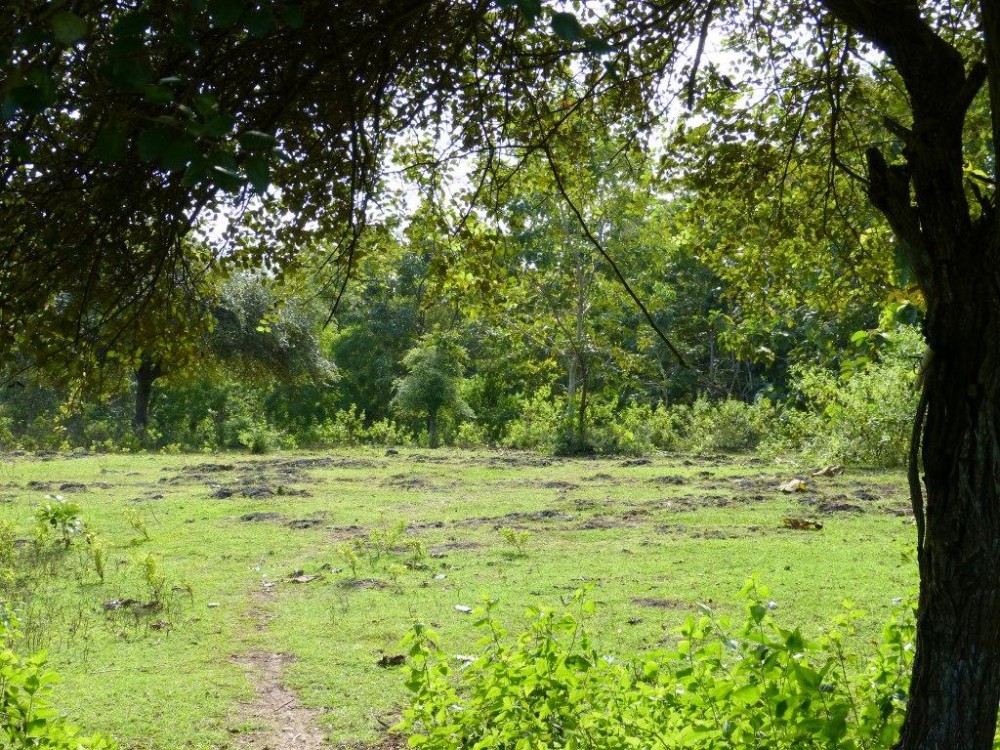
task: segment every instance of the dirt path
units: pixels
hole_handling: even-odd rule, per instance
[[[284,669],[294,659],[286,655],[270,653],[253,652],[243,656],[233,657],[233,661],[244,666],[248,672],[257,694],[255,702],[240,706],[240,723],[253,728],[239,736],[238,745],[249,750],[318,750],[327,747],[323,731],[319,727],[320,711],[302,706],[294,692],[284,686],[282,680]]]

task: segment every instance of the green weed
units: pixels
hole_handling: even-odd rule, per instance
[[[513,549],[513,554],[518,557],[525,557],[527,554],[526,549],[531,537],[530,531],[522,530],[518,530],[505,527],[501,527],[498,531],[503,541]]]

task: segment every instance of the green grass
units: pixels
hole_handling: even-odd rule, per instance
[[[62,678],[54,700],[88,731],[109,731],[127,748],[217,748],[239,744],[240,704],[254,695],[239,656],[258,650],[295,656],[283,677],[304,704],[322,709],[324,725],[333,744],[371,744],[405,698],[402,668],[379,668],[380,657],[399,653],[398,643],[414,618],[433,624],[452,654],[474,651],[473,618],[454,609],[491,595],[509,629],[516,629],[528,604],[555,604],[584,584],[599,606],[589,628],[602,648],[625,658],[661,646],[699,601],[735,614],[735,594],[753,572],[770,587],[782,619],[815,631],[849,599],[870,613],[858,636],[862,644],[875,638],[894,598],[910,592],[917,576],[910,554],[914,534],[901,474],[849,471],[840,477],[810,479],[808,492],[784,495],[776,486],[805,468],[729,457],[660,457],[647,464],[628,465],[622,460],[558,460],[522,454],[404,450],[399,456],[361,450],[325,455],[8,457],[0,469],[0,515],[29,537],[35,511],[54,493],[81,505],[83,518],[109,545],[106,580],[101,584],[78,540],[52,576],[40,570],[35,595],[21,616],[30,646],[45,646]],[[428,552],[422,569],[399,569],[408,553],[401,548],[372,564],[362,559],[357,575],[378,582],[352,586],[350,570],[336,549],[401,521],[409,525],[401,543],[417,538]],[[170,589],[164,610],[155,613],[105,612],[104,604],[114,599],[149,600],[142,562],[152,554]],[[818,519],[825,525],[819,532],[784,528],[785,517]],[[138,509],[149,533],[148,542],[128,521],[127,508]],[[527,531],[521,555],[500,530]],[[307,584],[289,581],[296,571],[323,576]],[[849,504],[860,509],[821,512],[822,503]],[[252,513],[280,515],[269,520],[242,521]],[[69,481],[86,485],[86,490],[58,489]]]

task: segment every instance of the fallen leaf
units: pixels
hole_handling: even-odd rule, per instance
[[[797,478],[793,478],[782,484],[778,488],[781,492],[789,493],[805,491],[807,487],[807,484],[805,480]]]

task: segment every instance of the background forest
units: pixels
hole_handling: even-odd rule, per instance
[[[386,214],[361,240],[353,279],[345,285],[318,262],[281,273],[261,268],[174,276],[170,308],[131,336],[80,361],[40,368],[28,356],[5,360],[7,386],[0,394],[0,445],[8,449],[211,451],[239,447],[260,453],[282,448],[405,444],[510,447],[562,454],[638,454],[656,450],[732,451],[759,448],[764,454],[803,450],[819,459],[877,466],[899,466],[905,459],[916,395],[912,386],[921,357],[919,293],[907,287],[907,270],[848,259],[837,269],[837,236],[815,236],[816,246],[803,253],[799,231],[817,205],[808,191],[776,197],[767,182],[706,188],[692,177],[701,169],[698,136],[681,128],[671,146],[674,163],[655,163],[626,141],[586,123],[563,133],[554,147],[591,155],[560,178],[577,200],[564,198],[542,158],[506,175],[491,209],[461,215],[439,186],[396,180],[383,187]],[[723,225],[743,224],[746,247],[738,256],[712,244]],[[828,259],[823,267],[807,265],[819,253]],[[192,238],[190,253],[207,255]],[[746,201],[761,202],[748,217]],[[311,257],[324,257],[322,241]]]

